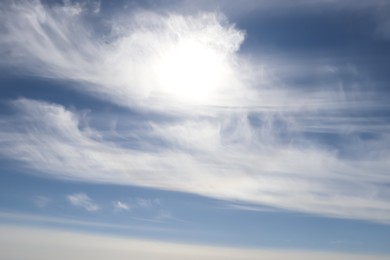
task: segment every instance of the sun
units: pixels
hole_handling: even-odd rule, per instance
[[[161,55],[161,59],[159,63],[157,74],[160,85],[160,92],[177,101],[185,103],[198,104],[202,104],[213,101],[223,86],[224,77],[226,73],[226,62],[223,54],[216,49],[199,42],[192,40],[183,40],[178,43],[173,45],[169,48]]]

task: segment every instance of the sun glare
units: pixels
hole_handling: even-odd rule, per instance
[[[203,44],[193,41],[182,41],[168,50],[162,57],[158,72],[159,80],[161,84],[161,92],[180,102],[193,103],[202,103],[210,101],[216,97],[217,92],[222,85],[226,66],[223,55],[216,50]]]

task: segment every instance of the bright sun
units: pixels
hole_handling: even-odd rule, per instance
[[[188,40],[182,41],[169,49],[162,56],[161,62],[158,68],[158,76],[161,87],[161,92],[165,94],[179,102],[192,103],[198,104],[210,101],[216,98],[217,91],[222,87],[224,77],[226,73],[226,63],[223,55],[213,48],[207,46],[195,41]]]

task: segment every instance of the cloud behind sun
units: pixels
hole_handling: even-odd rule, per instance
[[[160,109],[170,104],[189,105],[212,105],[225,104],[238,91],[245,91],[236,66],[236,53],[244,38],[244,33],[228,23],[222,15],[213,13],[201,13],[197,15],[187,16],[173,13],[165,15],[145,11],[125,18],[111,19],[106,22],[108,33],[97,37],[86,21],[83,10],[79,5],[56,6],[49,8],[36,1],[29,1],[8,6],[1,15],[5,30],[1,43],[4,48],[11,50],[7,62],[13,62],[19,67],[42,76],[75,81],[79,83],[77,90],[91,94],[127,107],[137,104],[145,109]]]

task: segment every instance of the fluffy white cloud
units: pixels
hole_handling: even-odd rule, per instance
[[[67,198],[68,200],[72,205],[77,207],[84,208],[85,210],[93,212],[93,211],[97,211],[100,209],[99,205],[95,203],[92,199],[85,194],[83,193],[78,193],[76,194],[68,195]]]
[[[128,205],[124,202],[119,201],[115,201],[113,202],[114,210],[118,212],[123,211],[129,211],[130,209],[129,205]]]

